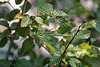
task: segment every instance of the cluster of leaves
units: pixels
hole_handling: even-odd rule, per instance
[[[38,67],[47,67],[58,66],[62,66],[80,67],[86,67],[84,66],[93,67],[99,67],[100,65],[99,58],[100,60],[99,53],[100,55],[99,47],[93,45],[89,45],[89,43],[82,42],[78,45],[71,44],[71,40],[74,40],[87,39],[90,37],[91,31],[86,29],[89,28],[93,28],[100,32],[100,21],[94,20],[88,21],[90,22],[84,23],[81,27],[82,29],[77,32],[77,29],[76,31],[72,31],[72,29],[76,27],[76,24],[73,22],[68,20],[70,13],[69,15],[62,11],[53,9],[53,7],[52,5],[48,3],[43,3],[39,6],[37,7],[37,11],[38,15],[34,16],[31,16],[27,14],[26,13],[31,7],[31,4],[28,2],[26,6],[25,13],[21,14],[20,11],[21,10],[15,9],[9,12],[5,12],[6,14],[0,13],[0,19],[4,19],[1,21],[0,20],[0,25],[1,25],[8,28],[1,33],[0,34],[0,46],[1,48],[5,46],[7,43],[11,41],[14,35],[15,34],[11,32],[14,31],[18,31],[14,40],[18,40],[20,36],[21,37],[26,38],[23,43],[21,49],[19,49],[17,45],[13,42],[13,44],[12,49],[13,47],[16,51],[18,48],[18,57],[19,57],[23,57],[20,59],[18,58],[17,59],[15,58],[11,60],[7,59],[8,60],[2,59],[4,60],[0,60],[0,66],[9,67],[9,66],[18,67],[24,67],[22,66],[29,67],[35,66]],[[35,43],[40,47],[38,49],[42,47],[49,48],[47,49],[51,56],[46,58],[42,56],[43,55],[37,56],[36,53],[32,50],[35,46]],[[59,27],[57,30],[53,31],[52,31],[42,28],[42,25],[47,25],[48,27],[50,23],[55,23],[59,25]],[[16,22],[12,23],[10,27],[9,22],[15,19],[22,19],[19,29],[18,26],[18,23]],[[84,11],[82,12],[80,11],[82,9],[77,9],[75,13],[75,10],[74,13],[76,14],[80,14],[76,12],[79,11],[82,13],[90,13],[89,11],[84,9]],[[55,36],[60,36],[65,37],[59,41],[58,40]],[[15,0],[15,1],[17,5],[21,3],[23,1],[21,0]],[[31,60],[27,60],[23,58],[25,56],[29,55],[30,59]],[[69,43],[69,46],[66,53],[64,53],[64,52]],[[3,4],[8,3],[10,2],[0,2],[0,4]],[[77,6],[81,4],[78,1]],[[58,49],[57,44],[61,45],[60,46]],[[10,56],[15,56],[12,54],[10,54]],[[6,9],[2,8],[3,11],[6,11],[4,10]],[[84,8],[82,5],[80,6],[83,8]],[[72,12],[70,12],[71,14],[72,16]],[[34,43],[33,41],[34,39],[35,41]],[[45,0],[44,0],[44,2],[47,1]],[[66,41],[64,40],[65,38],[66,40]],[[22,5],[21,8],[23,7]],[[18,27],[18,30],[15,29],[17,29]],[[40,0],[36,0],[38,1]],[[73,38],[74,36],[74,39]]]

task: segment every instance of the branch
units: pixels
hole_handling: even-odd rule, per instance
[[[62,55],[64,55],[65,54],[67,49],[74,39],[77,34],[80,30],[81,26],[86,22],[83,22],[79,27],[77,31],[71,40],[66,47]]]
[[[14,39],[15,39],[18,29],[20,26],[22,19],[20,19],[18,23],[17,27],[14,34],[13,33],[13,37],[11,38],[9,47],[7,52],[6,55],[5,59],[8,59],[8,57],[12,47]],[[25,9],[27,4],[27,0],[25,0],[24,4],[21,15],[23,15],[23,12],[25,12]]]

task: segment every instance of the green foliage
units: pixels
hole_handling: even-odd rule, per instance
[[[64,40],[62,38],[59,43],[61,45],[65,46],[66,44]]]
[[[0,40],[0,47],[4,47],[7,42],[8,42],[8,38],[6,37]]]
[[[43,24],[43,19],[40,17],[35,17],[36,22],[40,24]]]
[[[17,27],[18,23],[14,23],[16,22],[12,23],[11,28],[13,30],[15,30]]]
[[[23,1],[21,0],[15,0],[15,2],[17,5],[21,3]]]
[[[40,49],[41,45],[42,47],[44,43],[43,39],[43,36],[39,35],[38,36],[38,40],[39,38],[38,43]]]
[[[81,66],[79,65],[81,62],[78,59],[75,58],[73,58],[68,61],[70,65],[73,67]],[[77,65],[78,64],[78,65]]]
[[[10,67],[9,64],[9,60],[0,60],[0,66],[3,67],[3,66],[6,67]]]
[[[56,49],[49,44],[47,43],[44,44],[49,48],[51,53],[56,53]]]
[[[82,30],[80,31],[79,31],[75,38],[76,39],[88,39],[90,37],[90,33],[92,33],[88,30]],[[73,33],[74,36],[75,33],[77,32]]]
[[[29,31],[29,27],[22,27],[24,28],[19,28],[18,31],[18,35],[23,36],[21,37],[26,37],[28,35]]]
[[[40,67],[84,67],[99,67],[100,65],[100,57],[99,59],[100,51],[98,46],[97,46],[100,42],[99,36],[100,28],[99,14],[100,10],[100,4],[98,1],[98,6],[97,10],[93,11],[86,10],[84,6],[78,1],[80,0],[74,0],[73,2],[70,0],[65,0],[67,1],[61,0],[36,0],[35,6],[36,4],[37,8],[37,10],[36,8],[38,14],[35,16],[31,16],[25,13],[29,11],[33,5],[28,1],[24,12],[22,16],[19,9],[15,9],[10,12],[9,13],[9,9],[7,7],[3,7],[1,6],[0,10],[4,12],[0,12],[0,25],[5,27],[8,29],[6,29],[2,32],[0,32],[0,49],[4,47],[7,44],[12,44],[11,48],[12,50],[10,53],[10,58],[9,56],[8,60],[0,60],[0,67],[33,67],[31,66]],[[38,48],[35,49],[40,49],[41,45],[49,54],[44,57],[43,55],[39,54],[41,51],[40,52],[36,51],[34,51],[37,44],[40,47]],[[21,39],[19,37],[25,38],[21,48],[18,47],[20,46],[16,44],[15,40]],[[81,27],[77,25],[78,24],[80,25],[79,21],[74,23],[74,20],[75,22],[77,18],[82,21],[85,22]],[[52,25],[56,27],[48,30],[48,27],[44,28],[44,25],[48,25],[46,26]],[[15,2],[17,5],[21,4],[21,2],[24,0],[15,0]],[[11,7],[11,4],[7,1],[3,1],[5,2],[0,2],[0,6],[2,4],[8,3]],[[14,18],[15,19],[17,19],[21,21],[21,25],[20,22],[13,22]],[[3,56],[3,51],[0,50],[0,59],[2,54]],[[22,5],[21,8],[22,10],[25,6]],[[63,5],[61,6],[59,8],[59,5]],[[85,20],[90,20],[88,21],[83,21]],[[64,5],[60,4],[63,3],[64,3]],[[93,19],[97,19],[98,20],[93,20]],[[92,28],[93,30],[89,29]],[[61,37],[61,39],[58,38]],[[95,43],[98,42],[98,44]],[[15,54],[14,51],[15,51],[16,51]],[[17,55],[16,52],[17,52],[18,52]],[[66,6],[65,8],[63,7]],[[12,21],[13,23],[11,24]],[[9,52],[8,50],[7,53]],[[11,58],[12,60],[9,59]],[[66,54],[65,52],[66,50]]]
[[[9,36],[10,32],[8,29],[4,31],[2,31],[4,32],[0,34],[0,39],[2,39]]]
[[[32,7],[31,6],[30,2],[27,2],[26,9],[25,8],[25,13],[29,11],[28,10]],[[20,6],[21,9],[23,9],[23,6]]]
[[[21,26],[22,27],[26,27],[30,24],[32,23],[29,15],[24,15],[22,19]]]
[[[53,6],[51,4],[45,3],[47,4],[44,4],[38,7],[37,9],[37,13],[42,14],[50,14],[53,9]]]
[[[9,27],[9,26],[8,22],[4,21],[0,21],[0,25],[7,27]]]
[[[7,19],[8,21],[12,21],[17,13],[19,13],[19,10],[17,9],[12,10],[11,12],[7,13]]]
[[[18,67],[24,67],[22,66],[27,67],[31,67],[33,65],[30,61],[23,59],[16,59],[18,60],[14,60],[13,59],[12,64],[11,66]]]
[[[3,13],[0,13],[0,18],[4,18],[4,17]]]
[[[64,55],[59,56],[61,55],[57,54],[55,54],[55,56],[50,57],[50,60],[49,65],[52,66],[59,64],[64,57]]]
[[[29,38],[25,40],[22,45],[21,52],[22,55],[26,53],[26,54],[30,52],[30,50],[31,52],[34,47],[34,44],[32,39]]]
[[[44,4],[38,7],[37,9],[37,13],[45,15],[46,14],[57,16],[66,16],[68,15],[64,12],[59,10],[53,10],[53,6],[52,5],[48,3],[44,3]]]
[[[97,58],[93,58],[86,56],[86,60],[84,60],[92,66],[90,67],[99,67],[100,65],[100,57],[98,56]]]

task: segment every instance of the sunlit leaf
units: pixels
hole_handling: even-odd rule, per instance
[[[92,24],[95,29],[100,32],[100,21],[96,21],[95,20],[91,21],[88,23]]]
[[[56,53],[56,49],[49,44],[45,42],[45,45],[49,48],[51,53]]]
[[[78,32],[75,38],[75,40],[78,39],[88,39],[90,37],[90,33],[92,33],[88,30],[82,30]],[[74,35],[74,34],[77,32],[73,33],[73,37]]]
[[[22,17],[21,13],[17,13],[19,14],[15,15],[14,19],[22,19],[23,15]],[[25,13],[22,14],[25,15]]]
[[[24,15],[22,19],[21,26],[22,27],[26,27],[30,24],[32,23],[30,19],[30,16],[28,15]]]
[[[52,10],[51,13],[52,14],[55,16],[68,16],[65,12],[58,10]]]
[[[38,22],[36,23],[43,24],[43,19],[40,17],[35,17],[35,20]]]
[[[50,57],[50,61],[49,64],[51,67],[55,65],[59,65],[59,64],[64,57],[64,55],[59,56],[58,53],[57,55]]]
[[[65,46],[66,44],[64,40],[62,38],[59,43],[61,45]]]
[[[84,43],[79,46],[86,49],[90,49],[91,51],[92,47],[92,45],[91,47],[88,43]]]
[[[52,9],[53,11],[53,6],[51,4],[47,3],[46,3],[42,5],[37,8],[37,13],[42,14],[50,14],[51,12]]]

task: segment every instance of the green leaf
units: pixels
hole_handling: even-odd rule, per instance
[[[20,39],[19,38],[19,36],[17,32],[15,39],[16,40]]]
[[[58,10],[52,10],[51,13],[52,14],[55,16],[68,16],[65,12]]]
[[[54,18],[50,18],[48,19],[49,23],[55,23],[56,22]]]
[[[53,6],[52,5],[48,3],[44,3],[44,4],[38,7],[37,9],[37,13],[42,14],[50,14],[53,9]]]
[[[28,38],[28,39],[25,40],[22,45],[21,51],[22,55],[30,52],[30,50],[31,52],[34,47],[33,39]]]
[[[9,64],[10,61],[8,60],[0,60],[0,67],[10,67]]]
[[[38,35],[38,42],[39,48],[44,44],[43,37],[44,36]]]
[[[73,67],[77,67],[74,61],[72,60],[70,60],[68,61],[71,66]]]
[[[90,37],[90,33],[92,33],[88,30],[83,30],[79,31],[74,39],[76,40],[77,39],[88,39]],[[74,36],[76,32],[72,34],[74,35],[72,36]]]
[[[9,21],[13,20],[16,14],[19,13],[20,10],[16,9],[12,10],[11,12],[7,13],[7,20]]]
[[[8,29],[6,30],[2,33],[0,35],[1,40],[2,39],[9,36],[10,32]]]
[[[88,23],[84,23],[82,26],[82,28],[93,28],[92,24]]]
[[[23,1],[21,0],[15,0],[15,2],[17,5],[21,3]]]
[[[18,23],[12,23],[11,28],[13,30],[15,30],[17,27]]]
[[[15,49],[19,48],[18,47],[14,42],[12,47]]]
[[[29,32],[29,27],[22,27],[24,28],[19,28],[18,30],[18,34],[23,37],[26,37]]]
[[[50,61],[49,64],[51,67],[55,65],[58,65],[60,62],[64,57],[64,55],[58,56],[60,55],[57,55],[50,57]]]
[[[9,67],[32,67],[33,65],[31,61],[24,59],[17,59],[12,61],[12,66]]]
[[[61,17],[61,18],[58,17],[56,18],[55,19],[60,26],[64,24],[64,23],[68,23],[68,21],[64,18]]]
[[[37,7],[48,1],[49,0],[36,0],[36,7]]]
[[[93,67],[88,63],[86,62],[88,61],[81,59],[79,59],[83,65],[85,65],[89,67]]]
[[[6,37],[0,40],[0,47],[4,47],[8,41],[8,38]]]
[[[62,38],[59,43],[61,45],[65,46],[66,45],[64,40]]]
[[[45,56],[40,55],[35,62],[36,66],[37,67],[45,67],[41,64],[43,63],[45,58],[43,57]]]
[[[50,57],[46,57],[42,64],[44,66],[50,62]]]
[[[43,24],[43,19],[40,17],[35,17],[35,20],[38,22],[36,23]]]
[[[9,26],[8,22],[4,21],[0,21],[0,25],[7,27],[9,27]]]
[[[71,41],[72,37],[71,36],[67,36],[66,44],[67,44]]]
[[[21,26],[22,27],[26,27],[30,24],[32,23],[30,19],[30,16],[28,15],[24,15],[22,19]]]
[[[71,58],[71,60],[72,60],[76,63],[82,64],[81,63],[78,59],[74,58]]]
[[[95,29],[100,32],[100,21],[96,21],[95,20],[91,21],[88,23],[92,24]]]
[[[9,2],[7,1],[1,2],[0,0],[0,4],[4,4]]]
[[[56,49],[49,44],[45,42],[45,45],[49,48],[51,53],[56,53]]]
[[[4,17],[3,13],[0,13],[0,18],[4,18]]]
[[[90,67],[100,67],[100,57],[99,56],[96,58],[91,58],[87,56],[85,56],[86,60],[84,60],[92,66]]]
[[[59,30],[56,30],[58,33],[63,34],[67,32],[70,32],[72,28],[66,23],[64,23],[57,29]]]
[[[27,3],[25,10],[25,14],[31,7],[31,6],[30,2],[27,2]],[[23,7],[24,6],[20,6],[21,10]]]

